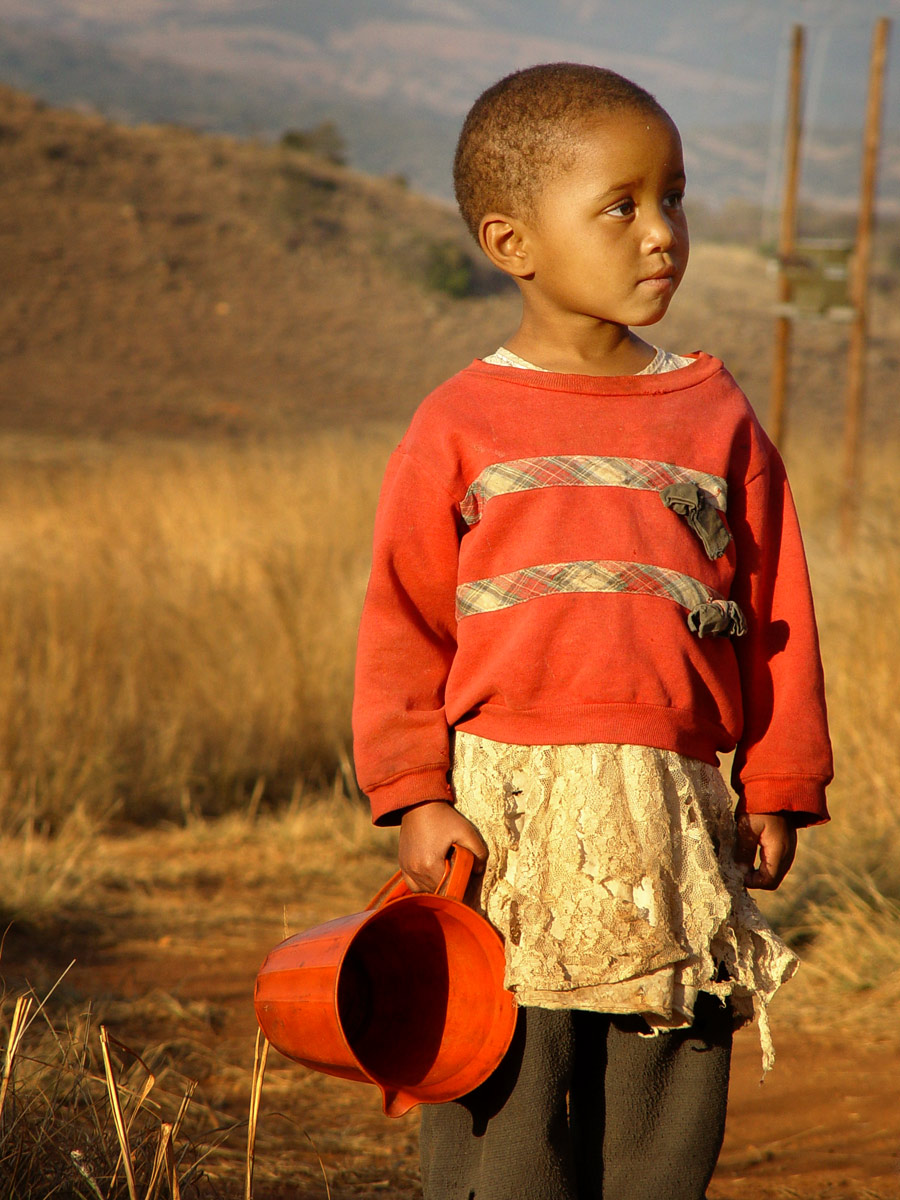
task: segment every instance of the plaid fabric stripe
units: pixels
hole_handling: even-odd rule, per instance
[[[727,500],[727,485],[723,479],[714,475],[681,467],[675,464],[630,458],[575,455],[536,457],[492,464],[485,468],[468,489],[461,503],[462,516],[469,526],[480,521],[486,502],[495,496],[539,488],[565,486],[610,486],[659,491],[672,483],[693,483],[704,493],[708,503],[725,512]]]
[[[624,593],[657,596],[670,600],[691,611],[699,604],[725,600],[720,593],[692,577],[673,570],[649,564],[621,561],[598,561],[587,560],[537,565],[506,574],[473,581],[456,588],[457,618],[499,610],[545,596],[564,593]]]

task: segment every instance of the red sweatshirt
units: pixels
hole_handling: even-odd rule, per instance
[[[803,549],[783,464],[737,385],[719,361],[701,353],[689,367],[656,376],[598,377],[537,372],[475,362],[426,398],[388,466],[376,519],[373,566],[360,628],[354,708],[354,748],[358,775],[378,824],[395,823],[402,809],[426,799],[449,798],[450,731],[455,728],[511,744],[619,743],[656,746],[715,764],[719,753],[737,748],[732,779],[742,807],[751,812],[795,811],[810,823],[828,819],[823,792],[832,772],[818,640]]]

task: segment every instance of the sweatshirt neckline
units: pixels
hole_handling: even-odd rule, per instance
[[[673,371],[650,375],[598,376],[541,371],[486,363],[477,357],[465,371],[489,377],[516,386],[547,391],[591,395],[660,395],[692,388],[723,369],[722,361],[700,350],[685,356],[696,360],[689,365]]]

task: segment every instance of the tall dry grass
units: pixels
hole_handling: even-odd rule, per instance
[[[92,832],[115,816],[142,821],[262,807],[338,777],[350,792],[349,716],[356,623],[366,580],[372,515],[384,462],[396,434],[393,430],[361,436],[335,431],[299,445],[173,444],[57,447],[37,442],[0,442],[0,628],[0,815],[6,839],[15,837],[31,873],[45,873],[47,888],[29,884],[52,907],[70,872],[83,880]],[[900,937],[900,713],[895,629],[900,580],[900,502],[892,485],[898,446],[886,440],[867,447],[859,533],[850,548],[839,541],[839,450],[803,428],[792,431],[787,456],[805,528],[819,614],[837,766],[831,797],[833,825],[804,833],[798,862],[780,893],[764,900],[771,917],[799,943],[812,941],[849,964],[834,975],[862,990],[900,979],[898,958],[883,951],[883,938]],[[880,948],[864,954],[859,944],[870,932]],[[66,832],[51,845],[44,835],[55,829]]]
[[[57,825],[78,808],[137,820],[212,811],[289,794],[300,780],[318,779],[346,767],[355,630],[366,578],[373,507],[391,438],[344,433],[280,447],[177,445],[59,448],[19,443],[0,446],[0,626],[0,808],[4,826]]]
[[[894,482],[900,446],[895,435],[864,446],[856,530],[849,544],[841,534],[841,447],[810,428],[796,431],[785,452],[804,528],[822,644],[836,774],[828,795],[833,822],[801,833],[797,862],[779,891],[760,900],[769,918],[800,948],[804,968],[786,992],[798,1017],[824,1025],[839,1020],[873,1028],[873,1019],[900,999],[900,681],[897,622],[900,605],[900,499]]]

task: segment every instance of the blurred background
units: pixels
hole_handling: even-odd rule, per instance
[[[243,1038],[252,1024],[247,981],[288,905],[301,925],[357,907],[392,868],[391,835],[370,833],[353,775],[349,727],[355,631],[367,575],[372,520],[383,464],[419,400],[442,379],[503,342],[516,326],[517,295],[483,263],[450,202],[450,160],[461,117],[482,88],[516,67],[563,58],[611,66],[652,90],[681,126],[686,152],[693,263],[655,341],[679,352],[702,348],[723,358],[767,422],[771,392],[776,284],[771,270],[781,204],[791,25],[806,25],[806,76],[798,231],[802,237],[853,239],[856,226],[869,56],[875,18],[900,15],[899,0],[630,0],[480,0],[0,0],[0,902],[4,978],[48,987],[62,958],[78,957],[67,1000],[79,1004],[101,987],[122,1029],[168,1030],[172,1018],[137,1003],[152,979],[216,1049],[217,1063],[196,1063],[213,1110],[231,1110],[245,1083],[214,1027],[211,995]],[[897,466],[900,443],[900,83],[895,32],[884,103],[871,280],[867,383],[852,537],[842,530],[842,453],[849,325],[820,315],[795,322],[786,422],[780,437],[804,526],[821,627],[837,761],[832,825],[804,833],[797,867],[765,910],[806,959],[786,1010],[791,1030],[875,1031],[896,1061],[892,1008],[900,998],[900,758],[896,637],[900,566]],[[872,1115],[869,1143],[839,1105],[804,1143],[808,1191],[768,1192],[735,1149],[721,1196],[820,1195],[826,1142],[850,1136],[848,1195],[874,1195],[896,1169],[891,1139]],[[415,1195],[414,1139],[385,1141],[378,1122],[358,1143],[334,1142],[347,1195],[369,1195],[386,1171],[395,1195]],[[206,940],[232,947],[241,975],[203,959]],[[162,929],[189,916],[195,935],[179,955]],[[352,1102],[335,1091],[323,1110],[337,1122]],[[295,1169],[312,1180],[319,1168],[313,1157]]]
[[[760,0],[756,3],[697,0],[676,7],[661,0],[634,0],[626,6],[599,0],[563,0],[551,6],[536,0],[183,0],[1,0],[0,72],[6,82],[38,93],[50,102],[95,111],[124,122],[174,122],[200,130],[273,140],[289,129],[333,124],[349,163],[375,175],[401,174],[415,190],[447,199],[451,194],[449,165],[460,120],[478,92],[509,71],[537,62],[568,60],[601,63],[641,82],[659,97],[686,135],[692,200],[716,209],[733,198],[773,208],[777,205],[778,127],[784,111],[789,26],[802,21],[809,32],[806,193],[831,208],[853,208],[872,21],[897,9],[896,0]],[[884,161],[884,205],[900,180],[896,123],[900,86],[895,72],[887,101],[892,136]]]

